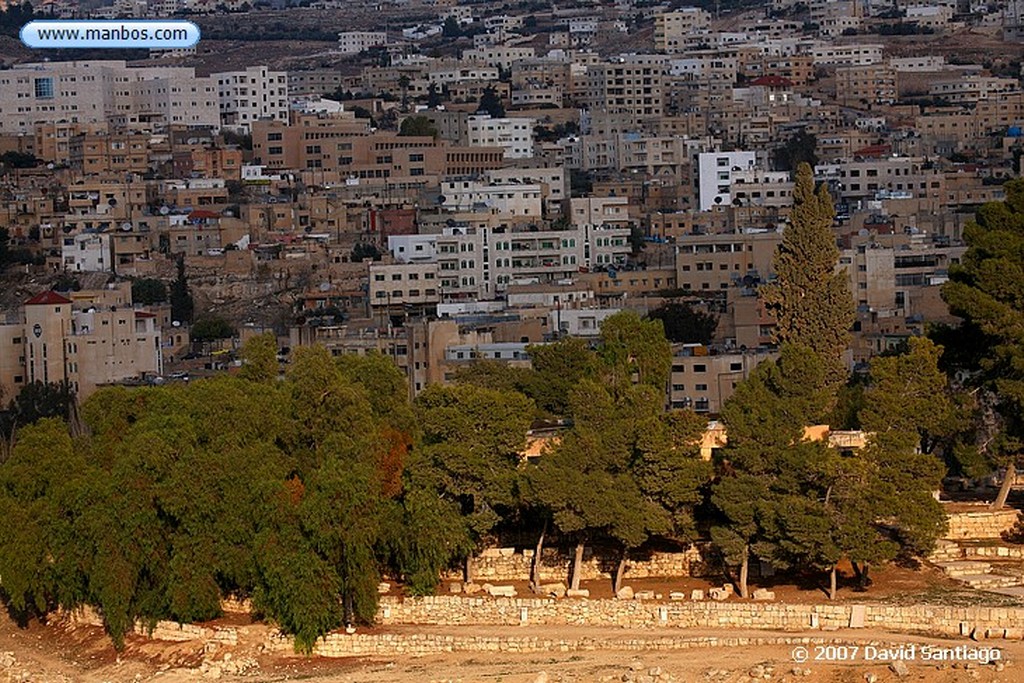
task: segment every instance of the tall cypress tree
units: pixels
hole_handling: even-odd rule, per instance
[[[176,262],[177,272],[177,278],[172,284],[170,291],[171,314],[173,320],[188,324],[192,322],[194,309],[194,303],[189,288],[185,271],[184,254],[178,254]]]
[[[775,281],[761,288],[761,297],[766,307],[778,319],[773,341],[806,346],[819,355],[826,371],[826,386],[834,391],[846,381],[847,373],[842,357],[850,342],[850,329],[854,320],[854,307],[845,272],[835,270],[840,255],[831,227],[835,214],[828,190],[823,186],[816,191],[811,166],[802,162],[797,169],[790,222],[774,260]]]

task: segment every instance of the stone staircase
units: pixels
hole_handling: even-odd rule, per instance
[[[1024,596],[1024,546],[1008,543],[1000,537],[1000,528],[1004,529],[1015,520],[1016,511],[1002,511],[989,516],[982,512],[972,512],[962,517],[960,526],[965,526],[963,517],[969,517],[967,528],[957,528],[951,517],[951,534],[937,542],[935,549],[928,559],[934,565],[942,570],[947,576],[969,588],[1017,596]],[[992,530],[983,525],[996,523]]]

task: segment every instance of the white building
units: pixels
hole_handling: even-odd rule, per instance
[[[396,257],[419,263],[437,263],[440,282],[440,294],[443,302],[471,299],[492,299],[515,283],[554,283],[570,279],[584,269],[598,267],[618,266],[625,263],[631,251],[628,228],[603,228],[588,225],[562,230],[533,231],[528,230],[450,227],[435,235],[404,235],[389,237],[389,248]]]
[[[541,187],[536,184],[493,184],[472,180],[451,180],[441,183],[441,189],[444,200],[443,207],[448,211],[484,213],[509,218],[542,218],[542,196]]]
[[[193,127],[207,126],[217,129],[220,125],[216,83],[212,78],[197,77],[193,68],[152,66],[130,67],[122,60],[29,63],[17,65],[0,73],[0,133],[32,134],[36,123],[103,123],[126,124],[156,120],[171,124]]]
[[[345,32],[339,33],[338,50],[343,54],[357,54],[371,48],[382,46],[387,44],[387,36],[385,32],[354,31],[356,32]]]
[[[699,205],[700,211],[706,211],[718,206],[728,206],[731,202],[730,191],[734,174],[746,172],[756,167],[756,153],[748,151],[732,151],[730,152],[707,152],[698,154]]]
[[[63,270],[71,272],[110,272],[112,261],[110,239],[110,235],[102,233],[80,233],[75,235],[64,236],[62,243],[62,256]]]
[[[533,130],[534,120],[530,118],[493,118],[488,115],[476,115],[468,117],[466,134],[468,146],[491,147],[501,147],[504,151],[504,158],[509,159],[533,158]]]
[[[248,132],[253,121],[265,119],[277,120],[287,122],[289,109],[287,72],[271,71],[265,66],[252,66],[243,71],[216,73],[211,76],[217,83],[221,122],[224,126]]]
[[[843,45],[826,44],[813,47],[811,51],[813,62],[816,66],[861,66],[880,63],[883,58],[883,46],[879,44],[864,44]]]

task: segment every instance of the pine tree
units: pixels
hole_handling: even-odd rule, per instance
[[[761,288],[761,296],[767,309],[775,315],[778,323],[774,335],[776,343],[793,343],[809,347],[819,355],[826,370],[826,386],[835,392],[846,381],[847,371],[842,357],[850,342],[850,331],[854,318],[854,308],[845,273],[836,270],[839,254],[831,228],[834,212],[830,197],[824,185],[815,192],[812,168],[807,163],[798,165],[794,190],[794,204],[790,217],[790,222],[774,260],[775,281]]]

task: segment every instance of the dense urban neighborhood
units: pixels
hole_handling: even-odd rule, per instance
[[[1024,7],[1015,2],[824,0],[430,2],[50,0],[0,5],[0,598],[9,614],[0,631],[0,671],[11,680],[191,680],[237,676],[328,680],[691,681],[1015,680],[1014,659],[1024,656],[1024,534],[1017,471],[1024,463]],[[17,37],[25,23],[80,20],[191,22],[203,36],[193,47],[28,49]],[[56,664],[19,648],[34,633],[45,643],[76,642],[74,654]],[[502,672],[460,657],[501,651],[509,670]],[[751,661],[730,664],[716,649],[749,645]],[[934,667],[920,652],[966,646]],[[546,668],[524,657],[562,652]]]

